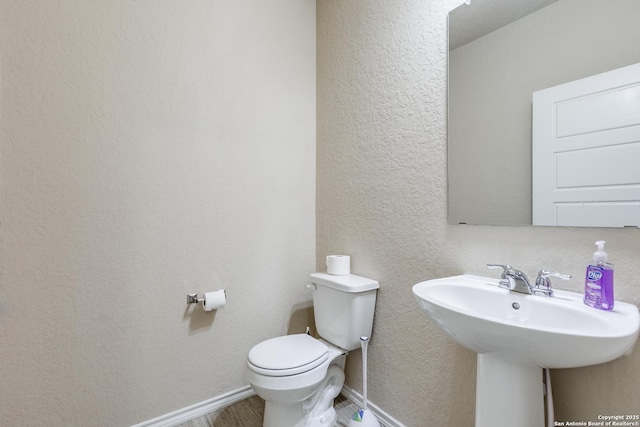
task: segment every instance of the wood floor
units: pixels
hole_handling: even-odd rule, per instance
[[[210,413],[198,418],[183,423],[175,427],[258,427],[262,426],[262,422],[264,410],[264,401],[257,396],[253,396],[223,409]],[[335,401],[335,408],[338,415],[338,419],[335,427],[347,427],[354,412],[360,408],[356,404],[340,395]]]

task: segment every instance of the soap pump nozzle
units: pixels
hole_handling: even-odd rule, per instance
[[[594,257],[594,260],[598,265],[606,263],[608,259],[608,255],[607,254],[604,250],[604,244],[607,242],[605,241],[599,240],[601,241],[596,241],[595,243],[597,247],[597,251],[593,253]]]

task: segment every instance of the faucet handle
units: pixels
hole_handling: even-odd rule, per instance
[[[548,271],[542,268],[538,273],[535,283],[534,293],[542,293],[548,295],[549,297],[553,296],[553,291],[551,288],[551,282],[550,277],[557,277],[563,280],[568,280],[572,278],[572,276]]]
[[[486,264],[487,268],[492,269],[499,269],[499,268],[503,269],[502,276],[503,279],[507,273],[513,271],[513,269],[511,265],[507,264],[506,265],[500,264]]]
[[[550,277],[557,277],[563,280],[569,280],[573,277],[571,275],[567,275],[553,272],[550,272],[544,269],[543,269],[538,272],[538,276],[537,279],[547,279]]]

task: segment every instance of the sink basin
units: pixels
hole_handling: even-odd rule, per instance
[[[608,362],[631,351],[638,335],[640,324],[640,315],[635,305],[617,301],[611,312],[594,309],[583,304],[581,294],[554,289],[554,297],[528,295],[511,292],[498,286],[498,280],[475,275],[462,275],[418,283],[413,288],[413,292],[420,306],[431,320],[453,339],[464,346],[478,353],[500,353],[504,356],[528,360],[541,368],[571,368]]]
[[[585,366],[608,362],[631,352],[636,341],[640,327],[640,313],[635,305],[616,301],[612,311],[602,311],[583,305],[581,294],[554,289],[554,297],[527,295],[509,291],[498,286],[499,280],[475,275],[461,275],[422,282],[413,286],[413,293],[426,316],[447,335],[465,347],[477,353],[476,412],[476,427],[538,427],[545,424],[543,368],[567,368]],[[547,406],[552,408],[552,402],[548,401]]]

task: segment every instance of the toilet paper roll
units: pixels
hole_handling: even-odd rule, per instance
[[[327,273],[333,275],[350,275],[350,256],[342,255],[330,255],[326,257]]]
[[[218,309],[226,305],[226,290],[218,290],[217,291],[207,292],[204,293],[204,300],[203,305],[205,311],[210,311]]]

